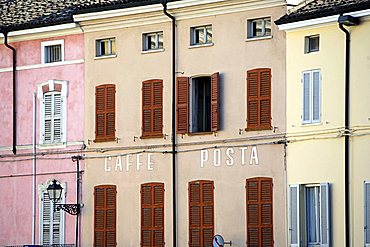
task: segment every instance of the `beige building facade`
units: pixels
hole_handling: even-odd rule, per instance
[[[184,1],[169,2],[168,11],[176,20],[176,43],[175,86],[172,82],[171,58],[173,53],[171,19],[164,15],[162,4],[157,4],[74,15],[75,19],[84,31],[85,45],[85,140],[87,144],[85,156],[83,183],[82,237],[85,246],[171,246],[187,246],[211,246],[213,235],[219,234],[234,246],[284,246],[287,242],[285,148],[285,35],[273,22],[286,12],[285,1]],[[172,120],[172,86],[176,87],[176,116]],[[176,152],[172,153],[172,123],[174,119],[176,130],[175,140]]]

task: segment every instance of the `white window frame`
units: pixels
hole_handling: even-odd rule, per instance
[[[37,95],[40,103],[40,132],[39,145],[47,145],[47,149],[55,145],[58,147],[62,144],[65,146],[67,138],[66,139],[67,133],[67,105],[68,85],[68,81],[53,80],[49,80],[49,81],[42,83],[38,85],[38,91]],[[43,86],[48,85],[49,89],[48,93],[49,92],[53,92],[56,84],[61,84],[61,93],[60,91],[61,98],[61,109],[62,107],[61,116],[61,141],[57,142],[46,142],[44,138],[45,134],[45,101],[44,97]]]
[[[208,24],[208,25],[199,26],[191,27],[190,30],[190,46],[202,46],[213,45],[213,28],[212,24]],[[203,29],[204,37],[204,42],[202,43],[196,43],[196,30],[200,30]],[[209,28],[210,26],[211,34],[211,39],[210,42],[207,38],[207,28]]]
[[[99,38],[95,40],[95,56],[96,58],[111,57],[116,57],[116,47],[117,49],[116,42],[116,37],[108,37],[106,38]],[[104,41],[108,41],[108,44],[109,54],[102,54],[102,52],[100,48],[100,43]],[[115,51],[113,52],[112,40],[114,40],[115,46]]]
[[[39,201],[39,241],[42,245],[44,239],[43,238],[43,202],[45,194],[47,191],[48,186],[53,183],[53,179],[49,179],[43,184],[38,185]],[[60,221],[59,234],[60,232],[59,240],[59,244],[64,244],[65,242],[65,212],[62,210],[60,210]],[[63,188],[61,196],[60,204],[65,204],[66,190],[66,183],[61,183],[57,181],[61,186]],[[55,204],[51,201],[50,200],[51,207],[50,205],[51,215],[51,222],[53,219],[53,211]],[[53,229],[52,227],[50,233],[51,231],[49,242],[53,244]]]
[[[318,52],[320,49],[320,35],[318,34],[315,35],[305,36],[305,52],[306,54],[311,53]],[[317,50],[311,50],[310,47],[310,40],[314,38],[318,38],[318,42],[319,42]]]
[[[321,70],[319,69],[316,69],[312,70],[302,71],[302,77],[301,81],[302,85],[302,114],[301,116],[303,125],[321,123],[322,113],[322,77]],[[314,119],[313,115],[314,113],[314,77],[313,78],[314,73],[319,73],[319,83],[318,102],[316,102],[318,105],[318,109],[317,109],[319,113],[318,119]],[[308,74],[309,76],[309,118],[305,120],[305,74]]]
[[[155,32],[145,33],[142,35],[143,43],[143,51],[159,51],[164,50],[164,44],[163,35],[163,31],[159,31]],[[151,37],[149,36],[154,36],[155,42],[155,48],[150,48],[150,46],[148,44],[148,37]],[[160,48],[159,43],[159,39],[161,35],[162,37],[162,45]]]
[[[252,19],[247,20],[247,40],[254,39],[267,38],[271,38],[272,36],[272,23],[271,16],[269,16],[265,17]],[[253,36],[253,30],[254,32],[253,23],[258,21],[262,21],[262,32],[263,34],[259,36]],[[270,33],[268,36],[266,33],[266,20],[270,20]]]
[[[64,40],[52,40],[54,41],[49,41],[41,42],[41,62],[42,64],[59,63],[64,61],[65,60],[64,57],[65,53],[64,44]],[[61,45],[61,61],[53,62],[46,62],[45,59],[45,53],[46,47],[50,46],[54,46],[52,45]]]

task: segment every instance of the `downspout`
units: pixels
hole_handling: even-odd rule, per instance
[[[4,37],[4,45],[8,48],[12,50],[13,54],[13,63],[12,67],[13,75],[13,145],[12,150],[13,154],[16,154],[16,139],[17,135],[16,130],[17,123],[16,122],[16,113],[17,115],[16,108],[16,49],[8,44],[8,32],[3,30],[1,32],[3,33]]]
[[[35,245],[36,235],[35,224],[36,226],[36,109],[36,102],[36,94],[34,91],[33,96],[33,180],[32,199],[32,244]]]
[[[175,120],[176,106],[176,92],[175,87],[176,89],[175,66],[176,61],[175,50],[176,41],[175,30],[175,23],[176,21],[174,16],[170,15],[167,11],[167,0],[162,0],[161,2],[163,6],[163,13],[172,20],[172,175],[173,207],[173,247],[177,247],[177,213],[176,208],[177,210],[176,201],[177,203],[176,192],[176,127],[175,123],[176,119]]]

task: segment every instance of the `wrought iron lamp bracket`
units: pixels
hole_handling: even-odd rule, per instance
[[[78,215],[80,213],[81,205],[79,204],[56,204],[54,211],[58,211],[62,210],[68,213],[69,214],[74,215]]]

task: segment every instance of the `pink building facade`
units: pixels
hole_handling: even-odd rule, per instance
[[[13,100],[12,51],[3,45],[4,39],[0,37],[0,102],[0,125],[2,129],[0,135],[0,246],[8,246],[32,244],[37,245],[66,244],[76,244],[76,217],[61,210],[55,211],[56,207],[47,195],[47,187],[55,180],[63,187],[60,204],[76,204],[77,200],[76,196],[77,182],[76,161],[72,161],[72,156],[80,155],[84,147],[83,136],[84,116],[83,112],[84,92],[83,84],[84,80],[84,54],[83,35],[80,29],[73,24],[65,24],[52,27],[46,31],[41,28],[15,32],[9,32],[8,43],[15,48],[17,53],[16,92],[16,155],[13,151]],[[80,169],[83,172],[83,161],[79,161]],[[81,171],[80,178],[84,175]],[[36,148],[34,153],[34,141]]]

